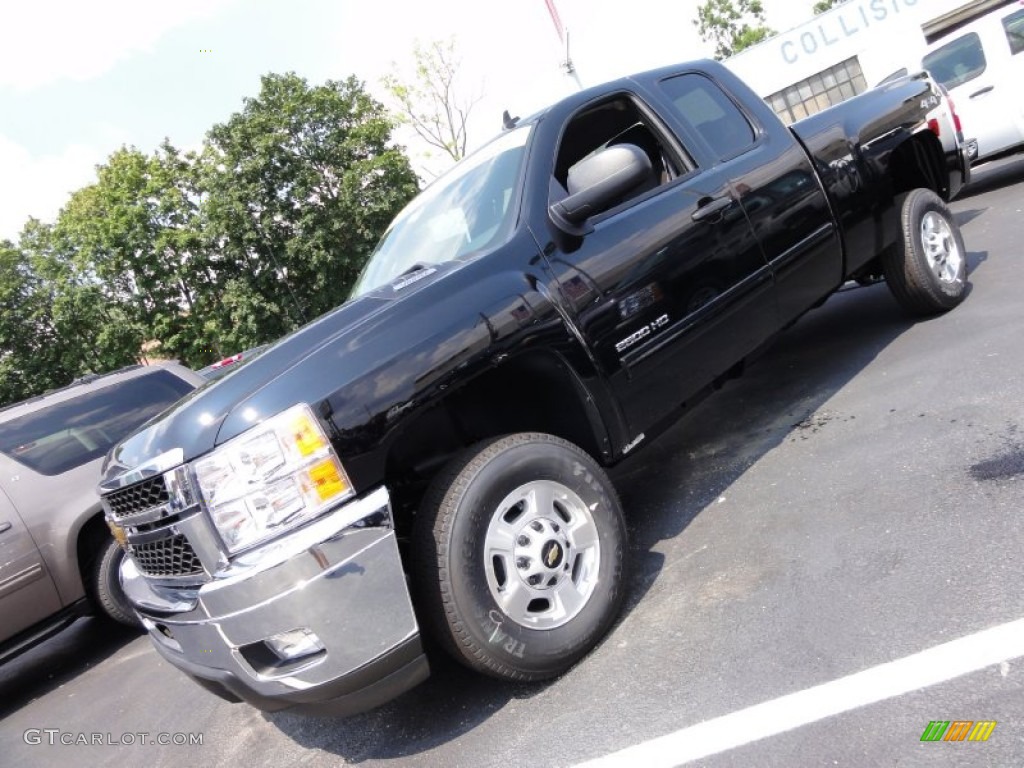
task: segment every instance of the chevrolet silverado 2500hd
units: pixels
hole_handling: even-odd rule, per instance
[[[738,373],[753,353],[848,280],[882,272],[898,302],[913,314],[939,313],[958,305],[965,293],[967,251],[945,200],[956,194],[967,171],[962,146],[944,150],[926,118],[938,102],[935,84],[924,74],[896,80],[787,128],[755,94],[720,64],[705,61],[644,73],[579,93],[513,126],[433,183],[395,219],[371,257],[349,300],[187,399],[112,449],[100,489],[110,522],[127,543],[122,584],[162,656],[212,692],[262,708],[348,713],[377,705],[423,680],[428,673],[420,626],[465,665],[501,678],[533,681],[558,675],[584,656],[608,632],[623,598],[627,547],[619,501],[603,469],[644,444],[723,380]]]

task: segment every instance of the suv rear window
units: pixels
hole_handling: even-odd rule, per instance
[[[1012,55],[1016,55],[1024,51],[1024,10],[1020,10],[1006,17],[1002,21]]]
[[[969,33],[935,50],[924,57],[923,66],[936,79],[949,89],[955,88],[979,76],[985,71],[987,63],[979,36],[975,33]]]
[[[152,373],[125,380],[0,424],[0,452],[39,473],[50,476],[61,474],[102,456],[115,444],[136,428],[161,412],[193,389],[192,385],[167,371],[157,370]]]

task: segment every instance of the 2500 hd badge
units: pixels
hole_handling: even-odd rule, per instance
[[[622,353],[640,341],[648,337],[656,331],[665,328],[669,323],[669,319],[668,315],[662,315],[650,323],[642,327],[632,334],[615,345],[616,352]]]

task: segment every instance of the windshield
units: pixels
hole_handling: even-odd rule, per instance
[[[403,273],[452,260],[470,253],[502,244],[511,232],[512,221],[511,210],[531,126],[525,126],[502,135],[459,163],[420,194],[397,216],[376,247],[353,291],[354,297],[385,284]]]

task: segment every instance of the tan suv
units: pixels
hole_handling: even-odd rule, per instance
[[[0,661],[5,661],[58,632],[83,614],[99,611],[110,618],[135,626],[139,620],[122,593],[118,572],[123,553],[106,526],[96,489],[103,457],[114,444],[204,382],[197,374],[178,364],[166,363],[147,367],[138,366],[109,374],[86,377],[68,387],[0,409]]]

